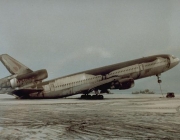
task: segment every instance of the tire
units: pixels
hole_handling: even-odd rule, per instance
[[[91,95],[87,95],[86,98],[88,99],[92,99],[92,96]]]
[[[92,95],[92,99],[97,99],[97,95]]]
[[[86,95],[81,95],[81,99],[85,99]]]
[[[103,99],[104,98],[103,95],[99,95],[98,98],[99,99]]]

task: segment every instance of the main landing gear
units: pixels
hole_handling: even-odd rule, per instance
[[[81,99],[103,99],[105,97],[102,95],[91,95],[93,96],[89,95],[81,95]]]
[[[157,77],[157,81],[159,84],[162,96],[164,97],[164,95],[163,95],[161,86],[162,80],[160,78],[161,75],[160,74],[156,75]]]
[[[104,99],[104,96],[99,94],[99,91],[97,90],[95,90],[95,95],[91,95],[93,96],[87,94],[81,95],[81,99]]]

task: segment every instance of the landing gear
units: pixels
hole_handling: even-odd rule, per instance
[[[104,98],[102,94],[101,96],[98,89],[93,90],[95,91],[95,95],[92,96],[94,100],[95,99],[103,99]],[[101,91],[101,93],[102,93],[102,92]]]
[[[96,89],[95,91],[94,89],[95,95],[91,95],[93,96],[86,94],[81,95],[81,99],[104,99],[104,96],[99,94],[99,91]]]
[[[91,95],[85,94],[86,95],[81,95],[81,99],[91,99]]]
[[[157,77],[157,81],[158,83],[162,83],[162,80],[160,78],[161,75],[160,74],[156,75]]]
[[[92,99],[104,99],[104,96],[102,95],[92,95]]]
[[[111,92],[107,89],[103,90],[102,89],[100,93],[104,93],[111,94]]]
[[[164,97],[164,95],[163,95],[161,86],[162,80],[160,78],[161,75],[160,74],[156,75],[157,77],[157,81],[159,84],[162,96]]]
[[[89,95],[81,95],[81,99],[104,99],[104,96],[102,95],[91,95],[93,96]]]

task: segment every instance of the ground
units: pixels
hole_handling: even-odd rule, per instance
[[[120,140],[118,139],[127,140],[140,140],[142,139],[149,140],[159,139],[168,140],[180,139],[180,96],[176,95],[176,97],[172,99],[162,98],[162,95],[140,95],[110,94],[105,96],[105,100],[84,100],[78,99],[79,95],[64,99],[34,100],[19,100],[7,95],[0,95],[0,140],[33,140],[37,139],[39,140],[70,139],[78,139],[92,140],[96,139],[101,140],[107,139]]]

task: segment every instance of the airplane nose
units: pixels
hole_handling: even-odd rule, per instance
[[[180,59],[178,57],[177,60],[177,65],[180,61]]]
[[[174,66],[175,66],[179,64],[180,60],[178,57],[175,57],[174,62]]]
[[[172,56],[170,58],[171,62],[170,63],[171,67],[169,68],[172,68],[179,64],[180,63],[180,59],[178,57]]]

